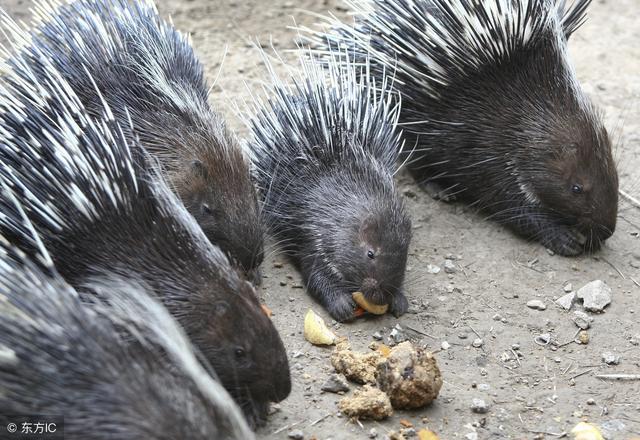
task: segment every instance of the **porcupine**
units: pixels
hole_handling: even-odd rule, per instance
[[[123,440],[206,439],[218,438],[243,440],[254,438],[241,412],[225,389],[207,374],[194,355],[191,346],[179,326],[161,305],[151,298],[142,287],[123,280],[103,279],[103,288],[110,304],[97,303],[90,307],[82,303],[76,292],[51,268],[45,271],[0,237],[0,419],[3,431],[12,423],[31,420],[33,425],[47,421],[55,423],[54,432],[67,439],[97,440],[118,438]],[[46,414],[42,420],[35,414]],[[47,257],[40,255],[40,264]],[[59,421],[51,416],[65,417]]]
[[[145,164],[148,159],[143,148],[129,148],[123,131],[105,102],[101,119],[92,119],[61,73],[51,64],[48,53],[29,43],[29,35],[5,17],[5,27],[21,53],[13,55],[0,84],[0,180],[15,193],[44,242],[62,276],[75,288],[82,292],[102,277],[116,275],[147,284],[185,329],[189,337],[211,364],[225,386],[244,409],[250,422],[255,424],[265,417],[269,401],[280,401],[290,393],[291,384],[285,348],[274,325],[262,310],[252,286],[241,278],[222,252],[208,241],[200,228],[164,183],[155,167]],[[15,208],[3,196],[0,200],[0,231],[17,242],[27,252],[34,248],[33,243],[24,240],[23,226],[16,220]]]
[[[344,321],[354,317],[355,305],[352,292],[362,291],[366,299],[375,304],[389,304],[391,312],[398,316],[406,312],[409,305],[402,289],[411,234],[411,223],[393,180],[397,157],[401,150],[400,131],[396,129],[398,106],[393,103],[386,76],[375,84],[364,75],[357,79],[356,69],[367,70],[367,66],[355,67],[343,74],[338,65],[330,69],[327,82],[320,62],[312,58],[307,61],[301,60],[302,74],[293,80],[293,86],[286,86],[270,68],[272,83],[263,102],[256,98],[253,111],[255,115],[249,124],[254,136],[248,143],[254,158],[258,184],[264,198],[263,209],[266,222],[271,225],[274,234],[302,274],[309,293],[323,305],[335,320]]]
[[[160,161],[169,184],[201,226],[208,238],[225,252],[234,265],[239,266],[253,283],[260,284],[259,267],[262,263],[264,234],[255,188],[250,178],[249,165],[235,136],[208,103],[209,92],[204,76],[203,68],[188,39],[160,17],[152,0],[132,2],[125,0],[75,0],[61,4],[44,0],[36,9],[33,44],[38,45],[49,57],[80,98],[91,115],[100,115],[103,107],[93,82],[124,128],[130,117],[141,144]],[[128,139],[133,134],[127,130]]]
[[[472,204],[526,238],[537,240],[558,254],[569,256],[596,250],[614,232],[617,214],[618,178],[609,136],[596,109],[580,86],[568,57],[567,40],[584,21],[590,0],[577,0],[569,6],[561,0],[346,0],[356,12],[355,26],[350,26],[330,18],[333,30],[314,34],[321,52],[335,45],[347,45],[362,57],[371,56],[374,75],[380,76],[385,68],[396,68],[396,88],[404,99],[400,122],[406,136],[405,151],[413,155],[407,166],[419,182],[426,182],[442,190],[445,197],[454,196]]]

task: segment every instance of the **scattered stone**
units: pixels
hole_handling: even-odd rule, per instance
[[[407,340],[407,338],[404,332],[404,330],[398,323],[392,330],[390,333],[389,338],[391,342],[395,345],[403,342]]]
[[[581,311],[575,311],[572,319],[576,326],[583,330],[589,329],[592,321],[593,321],[593,318]]]
[[[545,346],[549,344],[551,340],[551,334],[549,333],[544,333],[539,335],[534,338],[534,342],[538,345]]]
[[[433,274],[438,274],[441,270],[441,268],[440,267],[436,265],[428,264],[426,268],[427,272]]]
[[[626,427],[625,423],[621,420],[617,419],[613,419],[602,423],[601,426],[602,431],[605,437],[609,439],[620,438],[620,434],[618,433],[623,433],[625,431]]]
[[[480,414],[484,414],[488,413],[490,406],[486,401],[482,399],[474,398],[471,405],[471,410],[475,413]]]
[[[402,431],[401,432],[401,433],[404,437],[405,438],[409,439],[410,438],[416,438],[417,434],[415,428],[411,427],[400,430]]]
[[[601,312],[607,305],[611,303],[611,289],[607,284],[600,280],[596,280],[589,283],[577,291],[577,297],[584,300],[583,301],[584,308],[589,311],[596,312]]]
[[[578,333],[577,342],[581,344],[586,345],[589,343],[590,339],[588,332],[586,330],[582,330]]]
[[[616,354],[612,352],[606,352],[602,354],[602,360],[608,365],[617,365],[620,363],[621,359],[620,355]]]
[[[370,385],[367,385],[355,391],[352,396],[345,397],[339,402],[338,406],[341,412],[350,417],[356,417],[360,419],[365,419],[382,420],[389,417],[393,414],[393,410],[389,396],[379,389]]]
[[[446,259],[444,263],[444,269],[446,273],[451,274],[457,272],[457,268],[455,264],[452,260],[448,259]]]
[[[383,339],[383,338],[382,334],[378,331],[372,334],[373,339],[374,339],[379,341]]]
[[[573,291],[573,287],[571,283],[567,283],[563,288],[564,292],[568,293]]]
[[[375,384],[376,382],[375,374],[378,363],[383,360],[382,354],[378,350],[364,354],[350,350],[349,343],[345,340],[337,342],[335,350],[331,357],[331,362],[336,371],[342,374],[349,380],[357,383],[364,384],[368,383]]]
[[[450,343],[446,342],[448,341],[443,341],[441,345],[441,349],[443,350],[447,350],[451,347]]]
[[[471,432],[465,435],[465,440],[478,440],[478,434],[475,432]]]
[[[281,262],[276,262],[278,261],[274,262],[273,267],[276,268],[283,268],[283,263]]]
[[[587,405],[595,405],[596,401],[594,400],[596,399],[590,398],[586,401]]]
[[[482,383],[477,385],[477,389],[481,391],[489,391],[491,385]]]
[[[399,409],[414,409],[424,407],[436,399],[443,384],[442,377],[435,358],[431,353],[421,348],[415,347],[409,342],[404,342],[393,348],[387,358],[378,364],[377,371],[377,379],[379,388],[386,392],[389,397],[393,407]]]
[[[326,392],[337,393],[346,392],[350,389],[345,377],[339,374],[332,374],[326,382],[321,386],[321,390]]]
[[[511,349],[515,351],[521,350],[520,349],[520,344],[516,343],[514,343],[513,345],[512,343]]]
[[[547,309],[546,305],[540,300],[529,300],[526,305],[530,308],[535,310],[539,310],[542,311]]]
[[[636,334],[630,338],[630,343],[635,346],[639,346],[640,344],[640,334]]]
[[[472,342],[472,346],[475,348],[479,348],[483,346],[484,342],[481,338],[477,338]]]
[[[300,430],[293,430],[288,433],[288,438],[295,440],[303,440],[304,438],[304,433]]]
[[[575,292],[571,292],[561,297],[555,301],[555,302],[565,310],[570,310],[574,303],[576,297],[576,293]]]
[[[460,333],[459,335],[458,333],[458,338],[464,340],[468,338],[468,334],[466,333]]]

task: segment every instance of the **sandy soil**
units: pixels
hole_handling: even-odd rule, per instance
[[[407,197],[415,228],[410,254],[407,287],[412,312],[398,320],[388,316],[333,327],[341,335],[348,336],[355,348],[365,350],[377,330],[386,336],[396,323],[402,325],[413,340],[435,351],[445,380],[441,395],[431,407],[420,411],[398,413],[387,422],[355,424],[337,414],[337,395],[322,393],[320,387],[331,371],[330,350],[310,346],[302,337],[303,314],[310,307],[327,316],[300,288],[300,276],[274,252],[265,262],[265,281],[260,293],[270,308],[290,355],[294,385],[292,394],[257,434],[260,439],[282,439],[293,429],[303,430],[306,439],[365,439],[372,427],[380,433],[400,429],[399,419],[408,419],[418,428],[427,426],[444,439],[463,438],[476,431],[479,439],[513,439],[556,438],[584,419],[605,427],[609,439],[627,439],[640,436],[640,381],[606,382],[595,377],[603,373],[640,373],[640,304],[640,289],[633,279],[640,281],[640,211],[622,202],[618,230],[598,255],[569,259],[551,255],[538,244],[526,242],[459,205],[434,202],[406,176],[401,176],[398,184]],[[247,132],[233,110],[264,77],[264,69],[250,42],[256,40],[282,51],[293,48],[296,32],[288,27],[295,23],[309,25],[317,21],[302,10],[347,16],[337,0],[159,0],[160,9],[181,30],[191,34],[211,82],[218,77],[211,98],[242,136]],[[616,141],[623,189],[640,194],[640,0],[594,0],[587,24],[572,38],[571,53],[583,85],[606,114],[606,119]],[[563,344],[573,339],[577,329],[571,320],[571,314],[554,305],[554,299],[564,294],[563,287],[569,282],[576,289],[595,279],[603,279],[613,290],[613,301],[604,314],[594,316],[589,345]],[[2,6],[15,16],[27,20],[30,0],[2,0]],[[443,266],[446,255],[455,255],[457,272],[432,274],[425,269],[428,264]],[[470,409],[472,398],[482,398],[492,406],[487,414],[475,414]],[[622,356],[619,366],[606,366],[602,360],[602,352],[610,351]],[[534,337],[546,333],[562,347],[536,345]],[[541,299],[548,307],[542,312],[525,306],[530,299]],[[471,343],[480,336],[485,344],[473,349]],[[515,361],[513,345],[518,343],[521,356]],[[440,350],[444,341],[451,345],[447,350]],[[221,70],[225,46],[227,54]]]

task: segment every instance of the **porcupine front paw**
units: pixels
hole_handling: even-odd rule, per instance
[[[576,256],[582,254],[585,249],[585,245],[587,241],[587,237],[578,230],[563,227],[561,228],[552,230],[548,238],[542,240],[543,245],[544,245],[558,255],[567,256]]]
[[[395,293],[391,302],[390,308],[390,312],[397,318],[406,313],[408,309],[409,305],[406,297],[402,291]]]
[[[345,294],[336,294],[336,295],[326,299],[324,305],[326,309],[332,317],[334,319],[339,322],[349,321],[355,318],[354,312],[356,308],[356,303],[349,294],[343,293]]]

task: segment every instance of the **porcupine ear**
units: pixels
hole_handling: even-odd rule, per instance
[[[567,0],[562,0],[558,6],[558,12],[562,19],[562,25],[566,39],[568,40],[571,36],[579,27],[583,25],[587,18],[586,15],[587,10],[592,0],[576,0],[567,8],[566,6]]]

